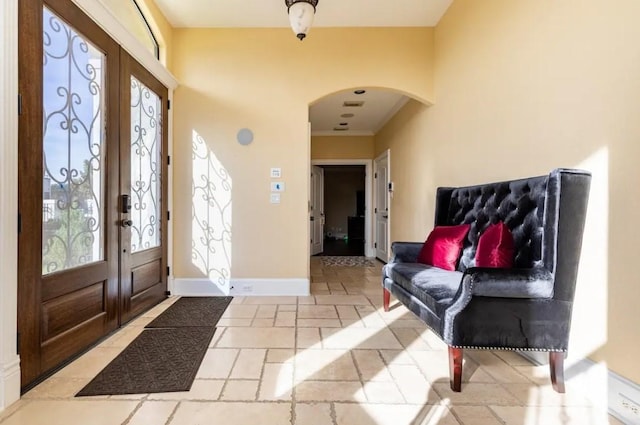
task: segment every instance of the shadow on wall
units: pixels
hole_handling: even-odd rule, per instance
[[[231,269],[232,206],[232,178],[224,166],[210,149],[205,141],[194,129],[192,135],[192,185],[191,189],[192,199],[191,254],[192,262],[208,279],[225,292],[228,292]]]

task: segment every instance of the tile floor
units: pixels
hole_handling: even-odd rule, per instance
[[[373,268],[323,268],[319,258],[311,258],[312,297],[292,297],[235,298],[222,319],[190,392],[78,398],[73,396],[141,331],[143,327],[176,299],[169,299],[146,313],[28,393],[18,402],[0,415],[2,425],[67,425],[71,424],[104,425],[191,425],[202,424],[231,425],[258,424],[281,425],[428,425],[543,425],[566,424],[588,425],[620,423],[606,414],[602,395],[576,377],[568,382],[568,393],[560,396],[551,389],[546,368],[535,366],[514,353],[469,351],[465,355],[463,392],[455,394],[449,390],[446,346],[406,309],[397,304],[388,314],[381,309],[380,264]]]

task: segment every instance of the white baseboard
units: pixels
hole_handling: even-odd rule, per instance
[[[16,356],[12,361],[4,364],[0,370],[0,387],[2,396],[0,400],[1,405],[0,410],[1,411],[20,399],[21,378],[19,357]]]
[[[608,389],[609,413],[617,418],[627,424],[640,424],[640,386],[613,372],[609,371],[608,376]]]
[[[582,374],[587,374],[592,370],[602,368],[602,373],[597,371],[591,375],[597,376],[606,374],[606,392],[608,413],[615,417],[624,423],[630,425],[635,425],[640,424],[640,385],[633,382],[604,367],[589,359],[581,359],[568,366],[565,360],[565,379],[568,380],[575,376]],[[537,352],[518,352],[524,357],[536,364],[541,365],[548,364],[548,357],[547,353]],[[598,382],[593,383],[592,387],[602,385],[603,378]]]
[[[229,283],[230,291],[229,295],[234,296],[308,296],[310,292],[309,280],[305,278],[295,279],[270,279],[251,278],[247,279],[231,279]],[[226,295],[219,287],[208,279],[204,278],[177,278],[172,280],[171,291],[172,295],[185,296],[222,296]]]

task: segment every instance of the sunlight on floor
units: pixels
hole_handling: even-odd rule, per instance
[[[236,297],[218,323],[218,327],[190,391],[184,392],[77,398],[73,397],[85,384],[141,332],[142,328],[177,299],[171,298],[148,312],[25,395],[18,405],[4,413],[3,425],[66,425],[70,423],[90,423],[94,425],[191,424],[215,421],[216,425],[259,423],[274,425],[584,425],[620,424],[607,415],[601,396],[603,364],[584,370],[568,370],[567,394],[559,395],[551,389],[547,367],[534,365],[514,352],[465,351],[462,393],[454,393],[449,389],[447,346],[408,311],[393,300],[391,312],[382,312],[380,267],[324,267],[319,259],[311,259],[312,297]]]

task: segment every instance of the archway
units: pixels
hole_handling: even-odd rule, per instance
[[[367,257],[375,257],[386,262],[389,254],[390,236],[392,184],[390,161],[391,153],[376,146],[376,134],[385,127],[408,102],[416,101],[427,106],[432,104],[414,95],[394,88],[365,86],[339,90],[325,95],[309,103],[309,177],[309,255],[350,255],[360,252]],[[337,190],[341,195],[331,203],[323,202],[322,196],[316,196],[320,189],[317,175],[322,173],[322,168],[335,172],[335,168],[362,167],[364,176],[360,188],[350,195],[348,189]],[[334,246],[335,240],[343,241],[343,248],[325,253],[324,241]],[[333,178],[344,186],[357,187],[351,178]],[[325,184],[325,195],[330,194],[333,189]]]

